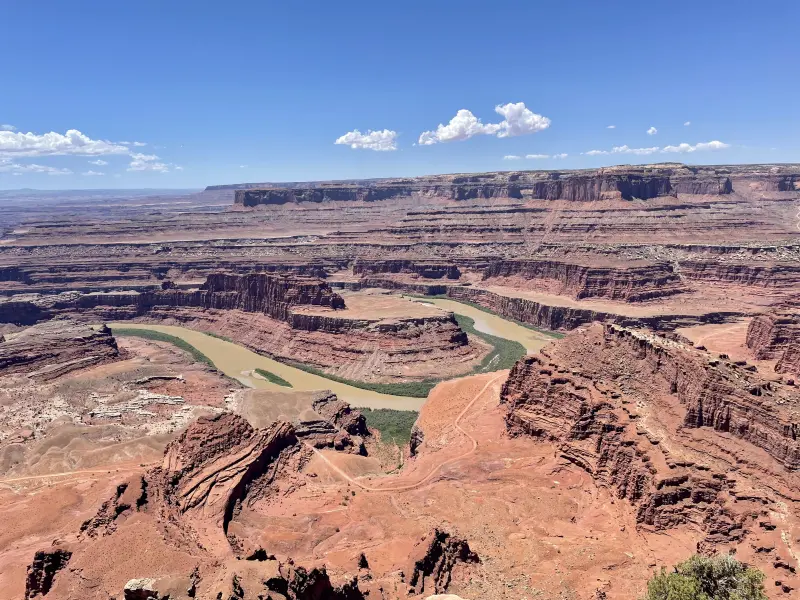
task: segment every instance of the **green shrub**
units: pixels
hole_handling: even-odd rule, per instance
[[[158,331],[146,329],[121,327],[114,327],[112,330],[113,335],[118,336],[136,337],[149,340],[167,342],[190,354],[195,361],[203,363],[215,369],[214,362],[199,350],[184,340],[178,337]]]
[[[676,566],[671,572],[664,568],[647,583],[647,593],[643,600],[767,600],[763,585],[764,575],[761,571],[743,564],[729,554],[712,557],[694,556]]]
[[[383,394],[422,398],[426,398],[429,392],[440,380],[427,380],[411,382],[395,383],[374,383],[348,379],[327,373],[317,368],[307,364],[284,359],[281,361],[288,365],[309,373],[322,377],[326,379],[358,388]]]
[[[418,416],[418,412],[414,411],[407,411],[391,409],[379,409],[359,408],[358,410],[364,415],[369,428],[378,430],[381,435],[381,440],[386,443],[394,443],[401,447],[409,443],[411,436],[411,430]]]
[[[278,375],[269,371],[263,369],[257,368],[254,369],[256,373],[271,383],[286,387],[293,388],[292,384]]]

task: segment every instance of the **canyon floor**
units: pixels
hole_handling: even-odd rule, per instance
[[[421,598],[447,593],[465,598],[638,599],[653,571],[699,553],[729,552],[764,571],[770,599],[792,598],[800,589],[800,392],[800,235],[795,218],[800,199],[800,168],[795,165],[716,166],[651,165],[585,171],[470,174],[362,182],[218,186],[199,192],[51,196],[27,191],[0,203],[0,519],[0,598]]]

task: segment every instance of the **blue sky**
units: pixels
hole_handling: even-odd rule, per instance
[[[800,2],[681,1],[559,2],[344,1],[116,2],[10,0],[0,3],[4,57],[0,70],[0,188],[87,188],[198,187],[219,183],[396,176],[493,170],[586,168],[612,164],[672,161],[692,163],[800,162],[800,49],[792,32],[800,21]],[[333,143],[353,130],[385,132],[363,139],[352,133],[350,138],[383,151]],[[461,109],[472,113],[436,134],[438,124],[448,125]]]

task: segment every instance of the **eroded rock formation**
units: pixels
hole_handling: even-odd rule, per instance
[[[414,594],[440,594],[446,592],[451,580],[453,569],[458,565],[465,565],[479,562],[479,557],[472,551],[465,540],[451,536],[448,532],[437,529],[433,529],[416,547],[412,556],[413,564],[410,572],[409,585]]]
[[[756,358],[777,360],[775,371],[779,373],[786,373],[796,376],[800,375],[800,301],[794,301],[767,313],[753,318],[748,327],[746,343],[748,347],[754,351]]]
[[[570,296],[578,299],[595,297],[634,302],[678,294],[689,290],[669,263],[637,264],[621,264],[617,266],[596,266],[552,260],[516,260],[492,262],[484,271],[483,280],[489,283],[508,284],[512,286]]]
[[[37,551],[32,562],[27,571],[25,594],[25,600],[47,595],[52,587],[57,573],[65,567],[72,556],[72,552],[63,548],[56,547],[48,550]]]
[[[116,342],[108,328],[104,326],[98,328],[68,320],[53,320],[35,325],[19,332],[0,337],[0,375],[24,372],[43,379],[53,378],[71,371],[111,360],[117,357],[119,353]]]
[[[515,435],[528,435],[555,442],[564,458],[578,465],[636,507],[639,524],[659,529],[687,525],[701,529],[707,536],[699,549],[713,551],[767,534],[770,510],[776,510],[782,493],[792,494],[792,475],[800,466],[800,396],[795,388],[764,379],[747,366],[716,357],[681,342],[612,325],[594,325],[572,333],[538,356],[528,356],[515,365],[502,391],[509,431]],[[728,461],[735,454],[740,471],[732,475]]]

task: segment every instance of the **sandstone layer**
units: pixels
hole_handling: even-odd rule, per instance
[[[513,368],[501,396],[507,407],[507,422],[510,434],[554,442],[564,458],[581,467],[635,508],[638,525],[659,530],[692,527],[706,535],[697,545],[700,552],[717,552],[728,549],[753,560],[789,589],[796,589],[799,583],[793,570],[785,571],[782,566],[792,554],[798,526],[797,472],[800,467],[800,394],[795,387],[764,378],[748,367],[694,348],[677,338],[670,339],[613,325],[595,325],[577,331],[539,355],[525,358]]]
[[[754,318],[749,325],[747,333],[747,346],[754,351],[756,358],[777,360],[775,371],[800,377],[800,302],[796,301],[778,307],[772,311]]]

